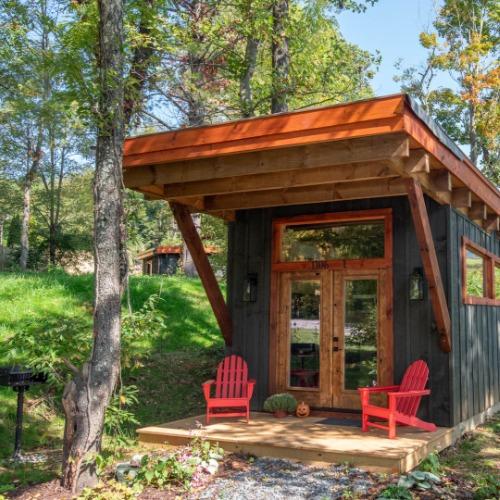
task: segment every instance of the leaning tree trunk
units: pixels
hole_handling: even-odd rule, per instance
[[[197,277],[198,273],[191,254],[188,249],[186,244],[184,242],[183,251],[183,268],[184,274],[188,277]],[[201,227],[201,215],[198,213],[192,213],[191,216],[193,220],[194,225],[199,234],[200,233]]]
[[[62,485],[74,492],[97,483],[95,454],[100,452],[105,413],[118,379],[120,366],[120,338],[121,270],[121,260],[123,244],[122,153],[124,136],[123,115],[123,0],[99,0],[99,78],[100,92],[94,188],[94,246],[95,262],[94,339],[90,360],[79,370],[73,369],[75,377],[66,385],[63,396],[63,405],[66,417],[64,439]]]
[[[31,215],[31,189],[34,175],[30,170],[25,178],[23,188],[23,210],[21,227],[20,246],[20,257],[19,264],[22,271],[26,270],[28,261],[29,249],[29,226]]]
[[[28,167],[24,180],[23,189],[23,210],[21,228],[20,247],[20,258],[19,262],[21,270],[26,270],[27,268],[29,252],[29,227],[31,215],[31,195],[32,185],[39,166],[42,153],[42,143],[43,137],[42,130],[42,126],[40,123],[36,146],[34,150],[28,147],[28,155],[31,155],[31,162]]]
[[[286,35],[286,24],[288,19],[289,11],[288,0],[274,0],[272,8],[273,27],[272,32],[272,85],[271,108],[271,113],[278,113],[288,111],[288,104],[287,99],[289,91],[289,54],[288,39]]]

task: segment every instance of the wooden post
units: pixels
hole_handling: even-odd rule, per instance
[[[445,352],[451,352],[451,322],[450,317],[434,244],[429,220],[423,193],[422,188],[419,182],[413,178],[407,178],[405,181],[414,224],[425,274],[429,287],[431,302],[440,338],[439,341],[441,349]]]
[[[232,321],[226,303],[206,254],[201,240],[193,222],[190,212],[185,206],[174,202],[169,202],[172,211],[177,224],[190,253],[201,280],[227,347],[232,345]]]

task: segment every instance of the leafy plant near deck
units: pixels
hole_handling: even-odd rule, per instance
[[[436,475],[430,472],[416,470],[406,475],[401,476],[398,483],[398,486],[410,489],[411,488],[416,488],[420,490],[427,490],[432,488],[441,482],[440,478]]]
[[[135,500],[142,489],[138,484],[131,487],[121,483],[111,480],[105,483],[101,483],[95,488],[85,488],[75,500]]]
[[[195,471],[195,464],[180,461],[176,455],[172,455],[167,457],[144,457],[139,470],[135,479],[135,483],[143,484],[147,486],[152,486],[160,489],[170,485],[181,486],[185,488],[189,487],[190,481]]]
[[[293,413],[297,406],[297,402],[295,398],[290,394],[286,393],[280,393],[269,396],[264,403],[264,410],[269,412],[284,411],[291,413]]]
[[[500,480],[498,475],[487,474],[480,479],[479,483],[479,487],[475,490],[474,495],[474,500],[481,500],[496,499],[500,498]]]
[[[411,492],[406,488],[402,486],[396,485],[391,485],[384,489],[379,495],[376,499],[406,500],[412,500],[413,496]]]
[[[419,468],[422,471],[429,472],[438,475],[442,472],[442,467],[439,458],[439,454],[432,452],[420,463]]]

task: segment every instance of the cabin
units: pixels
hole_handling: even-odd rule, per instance
[[[129,138],[124,147],[124,185],[169,204],[194,260],[229,351],[243,356],[256,383],[252,409],[260,411],[267,395],[288,391],[317,411],[356,412],[361,407],[357,387],[396,384],[412,360],[424,359],[430,368],[430,396],[422,399],[419,415],[441,427],[464,430],[500,408],[500,192],[408,95],[400,94],[348,103]],[[222,295],[189,214],[201,211],[226,220],[228,233],[227,298]]]
[[[141,263],[142,274],[152,275],[155,274],[170,275],[175,275],[180,265],[179,261],[180,261],[183,254],[183,248],[179,245],[165,245],[146,250],[138,254],[135,259]],[[217,252],[216,248],[212,246],[205,246],[204,250],[207,255],[210,255]]]
[[[147,250],[138,254],[135,259],[142,262],[141,263],[142,274],[152,275],[155,274],[174,275],[177,271],[178,267],[178,262],[182,255],[182,246],[158,246],[158,247]]]

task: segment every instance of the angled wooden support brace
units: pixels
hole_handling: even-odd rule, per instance
[[[232,346],[232,323],[228,308],[226,304],[222,293],[206,254],[201,240],[193,222],[190,212],[185,206],[174,202],[169,202],[170,206],[177,224],[194,262],[222,334],[227,346]]]
[[[442,280],[438,262],[422,188],[419,181],[408,177],[405,181],[414,224],[425,274],[429,287],[431,302],[440,338],[439,337],[440,348],[445,352],[451,352],[451,322]]]

